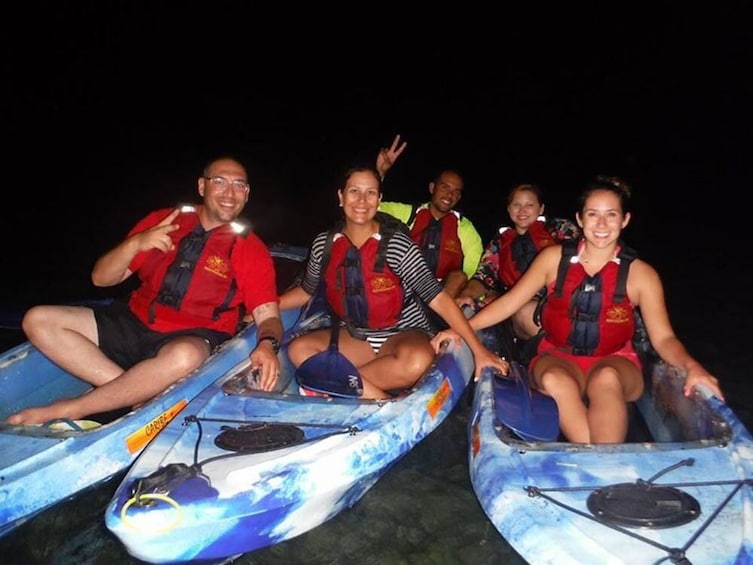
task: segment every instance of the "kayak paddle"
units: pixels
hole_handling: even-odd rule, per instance
[[[339,352],[338,346],[340,325],[337,320],[333,320],[332,325],[330,343],[328,349],[312,356],[305,360],[297,369],[295,374],[298,384],[307,389],[334,396],[349,397],[360,397],[363,393],[363,386],[361,377],[357,369],[344,355]]]
[[[559,435],[559,421],[557,405],[552,398],[530,387],[527,369],[516,361],[510,361],[510,375],[504,376],[494,372],[493,383],[495,410],[498,419],[525,441],[555,441]]]

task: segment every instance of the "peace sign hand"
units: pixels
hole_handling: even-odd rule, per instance
[[[151,249],[158,249],[164,252],[172,251],[175,247],[172,238],[168,235],[181,227],[173,222],[180,212],[180,209],[174,209],[168,216],[155,226],[136,235],[138,239],[138,252],[147,251]]]
[[[377,156],[376,167],[381,177],[384,178],[387,172],[405,149],[407,145],[407,141],[400,144],[400,134],[397,134],[394,139],[390,148],[382,148]]]

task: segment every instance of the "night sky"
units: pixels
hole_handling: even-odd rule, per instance
[[[219,154],[234,154],[248,166],[253,193],[245,214],[263,239],[305,245],[335,217],[337,180],[351,164],[372,161],[378,149],[400,132],[409,145],[385,183],[385,199],[423,202],[431,176],[442,167],[456,167],[464,173],[467,187],[460,207],[475,223],[485,242],[506,218],[502,198],[512,183],[537,182],[546,190],[549,214],[572,217],[576,194],[598,172],[623,176],[634,186],[634,219],[625,237],[654,263],[698,259],[694,253],[676,255],[690,234],[720,256],[740,249],[749,236],[740,215],[750,194],[753,32],[740,1],[708,4],[695,12],[680,2],[605,7],[597,11],[563,5],[554,11],[542,4],[436,9],[419,17],[407,5],[373,4],[361,13],[318,5],[249,9],[244,2],[210,2],[189,9],[183,2],[27,3],[22,14],[6,21],[5,117],[7,209],[1,235],[9,252],[0,264],[25,291],[32,280],[87,280],[94,259],[121,239],[132,224],[151,209],[197,198],[196,181],[205,162]]]

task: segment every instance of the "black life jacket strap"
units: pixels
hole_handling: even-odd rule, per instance
[[[396,231],[400,230],[409,235],[408,224],[405,224],[396,218],[385,212],[377,211],[375,218],[380,223],[380,232],[381,238],[378,247],[374,270],[377,272],[383,271],[386,260],[386,255],[388,243],[392,236]],[[340,220],[334,228],[329,231],[325,240],[320,267],[320,271],[322,279],[331,256],[331,251],[335,235],[342,231],[343,226]]]
[[[378,246],[376,259],[374,268],[375,272],[382,272],[385,266],[388,243],[399,228],[408,234],[407,224],[404,224],[395,218],[383,212],[377,212],[376,218],[380,224],[380,240]]]
[[[532,240],[529,231],[524,234],[515,236],[511,246],[512,257],[517,270],[522,273],[528,268],[538,252]]]
[[[613,298],[614,303],[622,303],[627,298],[627,281],[630,265],[638,256],[637,252],[631,247],[624,245],[620,242],[621,247],[618,257],[620,261],[616,286]],[[565,279],[573,257],[577,254],[578,240],[571,240],[562,241],[562,255],[558,267],[554,293],[558,296],[562,296]],[[575,354],[588,354],[591,349],[590,339],[583,339],[581,352]],[[546,298],[539,303],[534,314],[534,319],[540,321],[541,315],[541,310],[546,302]],[[587,328],[581,327],[579,332],[574,330],[573,334],[585,332]],[[573,320],[574,328],[584,321]],[[635,310],[636,317],[639,311]]]
[[[558,266],[557,277],[554,292],[556,296],[561,297],[562,295],[565,278],[570,265],[571,259],[577,254],[578,240],[566,240],[562,242],[562,255]]]
[[[420,207],[420,205],[415,203],[411,205],[411,211],[409,215],[408,219],[405,223],[409,228],[412,227],[412,223],[414,222],[415,218]]]
[[[618,257],[620,260],[617,283],[613,298],[615,302],[619,303],[625,300],[627,293],[626,287],[629,268],[632,261],[638,257],[637,252],[632,248],[628,246],[622,245]],[[562,255],[558,267],[557,278],[555,286],[555,294],[561,297],[566,275],[571,261],[577,252],[578,240],[566,240],[562,242]]]
[[[210,231],[205,231],[201,225],[197,225],[194,229],[179,242],[176,256],[166,273],[157,296],[150,304],[149,313],[149,321],[153,324],[155,317],[156,302],[179,311],[183,299],[187,291],[196,265],[210,235]]]
[[[214,309],[213,316],[213,320],[218,320],[222,313],[230,309],[230,305],[237,292],[237,280],[234,275],[226,296],[222,303]],[[231,258],[235,246],[239,238],[240,237],[244,237],[239,234],[234,238],[228,253],[228,257]],[[242,320],[245,315],[245,305],[241,304],[239,320]]]
[[[626,299],[627,295],[626,285],[630,265],[638,256],[637,252],[632,248],[627,246],[622,246],[619,254],[620,262],[617,283],[613,299],[617,303],[621,303]]]

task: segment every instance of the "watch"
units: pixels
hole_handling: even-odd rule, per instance
[[[270,341],[272,345],[273,350],[275,354],[278,354],[280,349],[280,343],[278,339],[272,336],[266,336],[259,338],[258,341],[259,342],[266,340]]]

